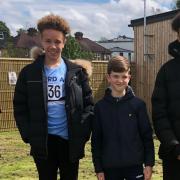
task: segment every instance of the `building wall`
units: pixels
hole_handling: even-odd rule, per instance
[[[161,21],[160,22],[152,23],[147,25],[146,40],[146,45],[147,49],[146,51],[147,55],[143,55],[144,51],[143,50],[144,46],[143,25],[134,27],[134,59],[136,63],[137,72],[136,81],[136,94],[143,99],[144,99],[147,104],[148,110],[151,114],[151,97],[154,86],[156,76],[159,69],[162,65],[163,64],[171,58],[168,54],[168,44],[173,41],[177,38],[176,33],[172,31],[171,26],[171,19],[167,20]]]
[[[112,56],[119,55],[120,55],[121,51],[122,52],[124,57],[125,57],[131,61],[135,60],[134,59],[133,56],[134,46],[134,42],[132,41],[121,41],[123,42],[116,41],[118,42],[99,42],[97,43],[104,47],[110,50],[113,53],[111,54]]]
[[[126,57],[130,62],[134,62],[134,53],[130,52],[122,52],[124,57]],[[121,52],[112,52],[111,56],[121,55]]]

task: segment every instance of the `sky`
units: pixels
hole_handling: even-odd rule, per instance
[[[13,36],[17,35],[17,30],[21,28],[26,29],[30,27],[36,27],[37,21],[45,15],[52,13],[56,14],[63,17],[69,22],[71,29],[71,35],[78,31],[82,32],[84,37],[94,40],[99,40],[103,38],[111,39],[116,37],[120,35],[125,35],[129,37],[133,37],[133,29],[128,26],[132,20],[143,17],[144,9],[144,0],[0,0],[0,20],[6,23],[11,32]],[[147,15],[151,15],[157,13],[159,9],[161,13],[171,10],[175,0],[146,0]]]

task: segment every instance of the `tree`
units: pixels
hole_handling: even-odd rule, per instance
[[[7,33],[7,37],[10,37],[10,31],[8,27],[7,27],[5,22],[1,21],[0,22],[0,31],[3,32]]]
[[[67,41],[63,50],[62,55],[67,58],[70,59],[93,59],[94,56],[93,53],[86,51],[81,50],[81,48],[79,44],[75,39],[74,37],[70,36],[67,39]]]
[[[26,33],[30,36],[32,36],[37,35],[38,31],[36,28],[32,27],[28,28],[27,30],[22,28],[21,27],[18,31],[17,29],[17,34],[20,35],[22,33]]]
[[[21,33],[27,33],[27,30],[26,30],[22,28],[21,28],[16,31],[19,36]]]
[[[27,30],[28,35],[32,36],[37,35],[38,31],[36,28],[32,27],[31,27],[28,29]]]
[[[180,7],[180,0],[177,0],[176,2],[176,6],[178,10]]]

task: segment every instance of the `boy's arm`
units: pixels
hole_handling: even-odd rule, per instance
[[[167,112],[168,98],[167,90],[166,85],[166,81],[165,77],[166,75],[165,71],[165,66],[163,66],[158,73],[156,79],[155,86],[153,92],[151,102],[152,100],[152,118],[154,126],[155,131],[157,136],[160,141],[166,148],[170,150],[174,150],[174,152],[175,156],[176,156],[180,155],[180,146],[179,142],[176,137],[172,129],[171,125],[169,121]]]
[[[155,158],[154,147],[153,139],[152,134],[152,130],[150,122],[147,111],[146,106],[146,105],[143,101],[140,105],[138,114],[139,128],[140,134],[143,142],[144,148],[144,162],[145,166],[149,166],[153,167],[154,165]]]
[[[24,142],[27,143],[29,142],[28,127],[28,117],[27,100],[27,84],[25,80],[25,72],[24,68],[20,73],[17,81],[15,89],[13,102],[14,112],[14,117],[21,136]]]
[[[94,112],[95,116],[93,120],[92,127],[91,145],[92,156],[93,162],[95,168],[95,172],[98,173],[103,172],[102,166],[101,162],[102,162],[101,156],[102,152],[101,153],[102,145],[102,133],[100,121],[99,116],[98,109],[97,105],[95,105]]]

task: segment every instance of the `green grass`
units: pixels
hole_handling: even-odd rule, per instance
[[[23,143],[20,137],[18,132],[14,131],[12,132],[4,132],[0,133],[0,143],[1,141],[0,150],[0,180],[34,180],[38,179],[37,176],[37,172],[32,158],[29,154],[29,146]],[[80,161],[79,178],[79,180],[96,180],[96,177],[94,172],[93,165],[91,159],[90,143],[87,143],[86,148],[86,157]],[[153,174],[153,180],[158,180],[162,179],[162,173],[161,162],[158,158],[157,153],[157,149],[159,145],[158,141],[156,140],[155,139],[156,155],[156,166],[154,167]]]

